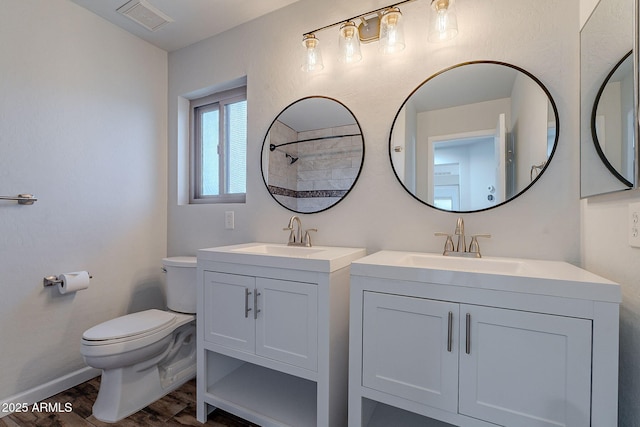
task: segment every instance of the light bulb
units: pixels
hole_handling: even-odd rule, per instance
[[[321,52],[319,46],[319,41],[314,34],[305,34],[303,38],[302,44],[305,49],[304,54],[304,59],[302,64],[301,69],[306,72],[310,72],[322,70],[324,67]]]
[[[428,40],[431,42],[436,42],[449,40],[455,37],[458,33],[457,20],[454,4],[454,0],[432,0],[431,5],[432,11],[430,17]]]
[[[339,62],[350,63],[361,61],[362,57],[360,46],[360,43],[358,35],[358,30],[354,22],[350,21],[341,25],[339,33],[339,43],[340,55],[338,58]]]
[[[387,9],[383,13],[380,22],[380,41],[379,50],[384,53],[392,53],[400,51],[405,48],[402,20],[402,14],[397,7]]]

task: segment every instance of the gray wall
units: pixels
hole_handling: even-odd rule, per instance
[[[166,253],[167,53],[113,26],[68,0],[0,0],[0,196],[29,192],[39,199],[33,206],[20,206],[13,202],[0,202],[0,401],[86,367],[79,352],[82,332],[101,321],[152,306],[163,306],[161,259]],[[42,277],[77,270],[88,270],[93,276],[90,288],[73,295],[60,295],[54,288],[43,289]]]
[[[256,240],[261,241],[285,242],[287,237],[282,231],[291,213],[275,203],[266,190],[260,175],[261,145],[270,123],[290,103],[305,96],[322,95],[338,99],[352,111],[362,127],[366,146],[364,168],[358,181],[345,200],[326,212],[301,216],[304,226],[318,228],[315,244],[365,247],[371,252],[381,249],[402,249],[438,252],[445,242],[433,236],[434,231],[453,231],[457,215],[434,210],[419,203],[406,193],[396,179],[389,162],[388,137],[394,116],[409,93],[433,73],[460,62],[483,59],[506,61],[530,71],[546,85],[557,102],[561,121],[559,147],[548,170],[532,190],[505,206],[494,210],[465,216],[468,233],[493,233],[493,238],[483,243],[484,254],[565,260],[576,263],[580,261],[580,245],[578,179],[578,31],[578,0],[548,0],[533,2],[514,2],[506,0],[466,1],[457,5],[460,34],[451,43],[427,44],[424,28],[427,22],[429,1],[417,1],[403,5],[407,48],[398,55],[385,56],[377,52],[377,44],[362,45],[363,61],[350,66],[336,62],[337,30],[329,29],[318,33],[324,57],[325,69],[317,74],[307,74],[300,71],[302,33],[386,4],[381,1],[302,1],[212,38],[169,54],[169,227],[168,248],[169,254],[195,254],[198,248]],[[248,82],[248,191],[246,205],[183,205],[186,184],[185,99],[200,91],[246,75]],[[236,230],[224,230],[225,210],[235,210]]]

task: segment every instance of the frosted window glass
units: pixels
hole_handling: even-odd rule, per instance
[[[246,193],[246,172],[247,110],[247,101],[242,101],[226,105],[226,112],[227,158],[227,177],[226,181],[227,185],[226,191],[230,194],[239,193]]]
[[[214,110],[202,114],[202,127],[201,131],[202,139],[201,171],[202,169],[201,180],[202,195],[205,196],[219,195],[219,156],[218,152],[219,136],[219,110]]]

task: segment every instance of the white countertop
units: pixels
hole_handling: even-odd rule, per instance
[[[310,247],[298,246],[289,246],[285,244],[253,242],[249,243],[203,249],[198,251],[198,261],[213,261],[238,264],[322,272],[329,273],[348,266],[356,259],[366,256],[366,249],[360,248],[317,246]]]
[[[589,272],[566,262],[493,257],[473,258],[459,258],[427,253],[394,251],[381,251],[352,262],[351,275],[397,280],[479,288],[524,293],[621,303],[621,290],[618,284]]]

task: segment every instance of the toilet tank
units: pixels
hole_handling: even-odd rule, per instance
[[[197,258],[188,256],[173,257],[163,258],[162,262],[166,275],[166,288],[167,306],[170,310],[183,313],[196,314],[196,274],[197,276],[196,262]]]

